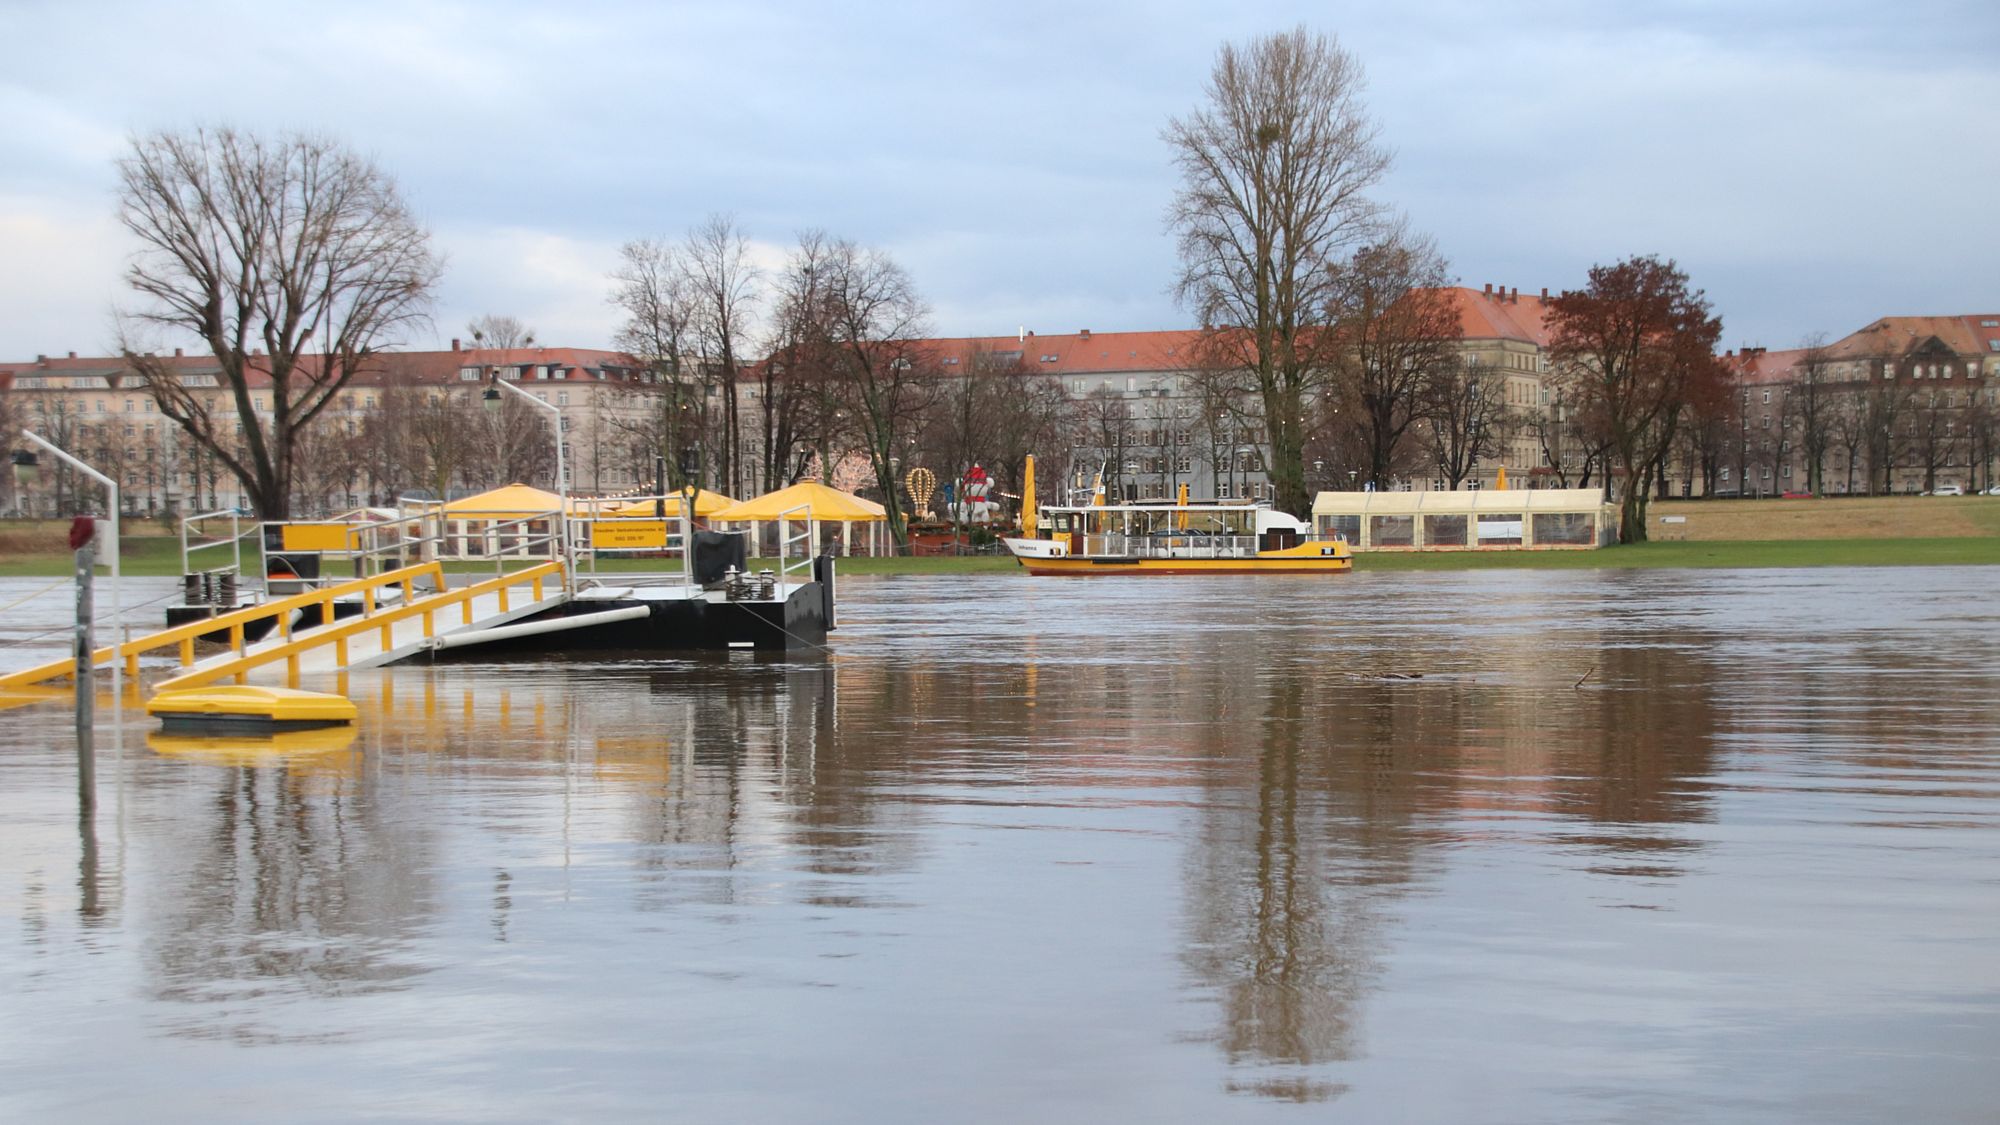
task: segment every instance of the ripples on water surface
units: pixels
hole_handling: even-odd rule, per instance
[[[65,711],[47,704],[0,714],[0,1115],[12,1119],[1235,1120],[1315,1114],[1359,1121],[1991,1121],[2000,1102],[2000,699],[1991,569],[1358,575],[1337,579],[855,579],[843,583],[843,621],[828,659],[558,659],[541,666],[421,665],[353,675],[361,728],[260,753],[163,739],[134,718],[119,761],[105,725],[95,840],[76,827]],[[0,643],[62,624],[59,596],[7,613]],[[1,603],[41,583],[0,581]]]

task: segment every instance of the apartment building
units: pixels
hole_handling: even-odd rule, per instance
[[[1953,484],[1968,490],[1991,487],[2000,475],[2000,450],[1996,450],[1996,421],[2000,421],[2000,313],[1956,316],[1887,316],[1820,348],[1773,351],[1753,347],[1725,356],[1738,380],[1739,436],[1728,451],[1716,491],[1725,494],[1768,495],[1809,489],[1808,450],[1821,444],[1821,492],[1836,494],[1863,492],[1918,493]]]
[[[421,483],[383,464],[396,459],[358,444],[383,413],[422,404],[460,404],[474,420],[487,384],[503,379],[560,408],[571,488],[609,493],[650,482],[653,458],[641,439],[644,415],[655,407],[639,363],[620,352],[572,348],[465,349],[456,339],[449,351],[381,353],[347,383],[312,423],[312,436],[301,449],[295,486],[310,496],[300,514],[393,501]],[[137,375],[121,358],[69,355],[0,364],[0,396],[10,420],[47,438],[121,481],[121,501],[128,515],[157,516],[248,507],[233,475],[163,415]],[[158,358],[220,418],[242,431],[215,359],[176,351]],[[73,510],[66,473],[52,472],[30,489],[0,479],[0,510],[44,515]],[[253,360],[249,394],[259,415],[270,410],[270,382]],[[554,486],[552,463],[542,479],[525,482]]]

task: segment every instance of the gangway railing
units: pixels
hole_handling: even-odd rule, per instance
[[[382,652],[392,649],[394,624],[417,616],[422,618],[422,637],[427,641],[436,637],[437,612],[458,605],[464,626],[474,622],[473,599],[495,592],[501,613],[510,611],[509,589],[530,582],[534,602],[544,600],[544,579],[561,575],[566,567],[558,560],[532,567],[388,607],[375,608],[361,616],[316,627],[281,644],[248,653],[239,648],[237,658],[177,676],[159,685],[161,691],[198,687],[229,676],[242,684],[253,669],[282,660],[287,664],[287,685],[296,687],[300,675],[299,655],[309,650],[333,644],[340,667],[348,664],[348,639],[371,630],[380,630]],[[438,569],[439,564],[431,563],[415,569]]]
[[[231,611],[95,650],[92,656],[93,669],[122,658],[127,677],[137,679],[140,655],[171,647],[178,650],[179,665],[186,668],[195,664],[194,640],[226,629],[231,649],[241,654],[246,646],[246,625],[275,617],[282,636],[292,636],[291,616],[299,609],[319,605],[322,622],[332,622],[334,600],[358,593],[363,599],[364,619],[376,611],[378,592],[387,587],[400,587],[404,604],[414,601],[417,583],[427,577],[441,590],[445,584],[441,566],[435,562],[401,569]],[[74,669],[74,658],[65,658],[0,677],[0,691],[31,686],[71,674]]]
[[[811,580],[811,568],[818,539],[817,519],[812,518],[810,504],[804,504],[781,512],[778,516],[779,538],[778,544],[779,580],[781,588],[795,570],[806,572],[800,583]],[[800,512],[806,513],[806,529],[797,535],[790,534],[791,516]],[[795,563],[790,560],[790,550],[793,543],[802,543],[801,558]]]
[[[232,567],[240,575],[242,571],[242,540],[246,534],[256,534],[258,525],[253,525],[249,532],[244,531],[241,524],[241,509],[229,508],[184,517],[179,524],[179,534],[181,569],[182,574],[195,573],[191,561],[197,552],[228,548],[232,549]],[[190,544],[189,537],[191,525],[218,519],[228,517],[231,522],[231,533],[228,539],[213,538],[208,541]]]

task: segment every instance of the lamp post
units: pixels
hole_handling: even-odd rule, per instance
[[[547,411],[553,416],[556,448],[559,509],[557,516],[557,540],[559,553],[564,563],[564,585],[567,590],[573,581],[570,564],[566,462],[564,451],[563,417],[560,408],[524,391],[510,383],[496,379],[482,395],[482,405],[489,413],[500,411],[503,398],[498,388],[504,388],[534,406]]]

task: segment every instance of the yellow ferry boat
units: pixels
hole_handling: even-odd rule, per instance
[[[1263,505],[1249,502],[1188,502],[1184,485],[1177,501],[1113,505],[1104,503],[1101,488],[1091,504],[1035,508],[1030,462],[1023,497],[1023,536],[1003,538],[1003,543],[1031,575],[1188,574],[1318,574],[1346,572],[1352,569],[1352,553],[1345,539],[1318,539],[1307,523]]]

